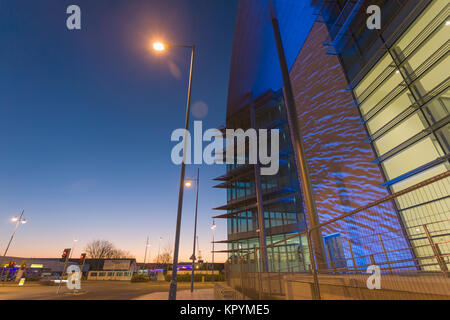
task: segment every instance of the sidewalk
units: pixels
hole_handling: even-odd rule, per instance
[[[214,300],[214,288],[208,289],[197,289],[192,293],[188,290],[177,291],[177,300]],[[157,292],[141,296],[132,300],[168,300],[168,292]]]

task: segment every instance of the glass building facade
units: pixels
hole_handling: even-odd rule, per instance
[[[317,13],[320,19],[327,24],[330,34],[326,43],[329,47],[329,53],[338,55],[345,70],[358,108],[377,156],[374,161],[380,165],[386,178],[384,185],[392,192],[397,192],[449,170],[450,144],[450,59],[449,55],[450,43],[450,3],[446,0],[404,1],[369,1],[380,6],[382,15],[382,30],[369,30],[366,25],[367,15],[364,10],[368,1],[324,1],[317,5]],[[425,223],[435,232],[450,229],[450,180],[448,178],[396,199],[397,208],[412,246],[420,246],[424,240],[415,236],[423,232],[422,227]],[[430,246],[414,250],[417,256],[432,256]],[[440,249],[450,253],[450,248],[447,244]],[[448,235],[442,234],[439,240],[448,240]]]
[[[450,178],[445,178],[381,204],[372,210],[327,224],[330,220],[449,171],[450,128],[449,59],[450,3],[446,0],[323,0],[295,1],[274,0],[274,9],[292,88],[298,124],[304,144],[306,160],[319,222],[326,225],[320,229],[328,267],[349,267],[374,263],[386,266],[386,261],[399,261],[396,266],[413,269],[436,270],[437,266],[427,267],[427,259],[434,254],[423,233],[427,227],[435,242],[440,242],[441,254],[450,254],[449,238],[450,220]],[[283,86],[277,52],[268,1],[242,0],[239,4],[231,69],[227,111],[227,128],[251,128],[252,105],[256,113],[256,128],[279,128],[281,132],[280,172],[273,176],[261,176],[261,185],[268,270],[277,272],[307,270],[310,264],[308,244],[305,238],[296,235],[306,230],[310,222],[305,218],[299,172],[297,168],[286,118],[283,90],[272,91]],[[251,260],[256,269],[263,258],[249,255],[261,246],[258,216],[258,198],[254,167],[250,165],[228,165],[226,174],[216,179],[221,182],[215,187],[227,189],[227,204],[216,209],[227,212],[218,216],[228,221],[227,249],[230,265],[239,268],[240,257]],[[366,10],[369,5],[378,5],[381,9],[381,30],[370,30],[367,26],[368,15]],[[257,97],[249,103],[246,98],[250,91]],[[367,256],[374,253],[378,254],[372,262]]]
[[[251,109],[253,104],[255,111],[256,129],[280,129],[280,167],[277,175],[260,175],[262,198],[263,217],[265,230],[267,251],[267,263],[269,272],[306,270],[309,263],[308,245],[304,236],[295,237],[296,234],[305,230],[305,219],[295,163],[292,151],[292,146],[286,119],[284,103],[281,92],[268,91],[227,119],[227,129],[241,129],[246,130],[251,127]],[[226,174],[215,179],[220,182],[215,188],[223,188],[227,190],[227,205],[214,209],[221,210],[226,210],[226,213],[215,217],[227,219],[228,227],[228,239],[220,242],[227,244],[228,259],[231,265],[238,266],[238,258],[249,255],[254,261],[253,268],[260,270],[260,251],[257,188],[255,175],[259,173],[255,170],[254,165],[246,164],[228,164]],[[281,245],[271,248],[271,244],[288,238],[292,237]],[[256,250],[258,255],[255,260],[253,254]]]

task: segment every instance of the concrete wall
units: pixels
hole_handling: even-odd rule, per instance
[[[445,276],[441,273],[406,273],[402,274],[381,274],[380,289],[368,289],[366,282],[370,274],[318,274],[318,280],[321,300],[420,300],[427,299],[450,300],[450,278]],[[313,300],[315,296],[314,280],[311,274],[286,274],[268,273],[264,274],[250,273],[245,273],[242,277],[237,274],[227,279],[228,286],[223,284],[215,291],[222,292],[223,297],[234,297],[230,299],[262,299]],[[242,297],[236,296],[237,291]]]
[[[318,278],[321,300],[416,300],[429,299],[450,300],[450,278],[445,277],[441,274],[429,275],[409,274],[399,275],[381,275],[381,289],[368,289],[366,283],[369,275],[359,274],[355,275],[319,275]],[[284,278],[286,297],[287,300],[309,300],[313,299],[314,285],[313,279],[311,275],[286,275]]]

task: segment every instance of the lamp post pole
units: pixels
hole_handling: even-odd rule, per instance
[[[70,260],[72,256],[76,246],[76,242],[78,242],[78,240],[76,237],[74,240],[73,238],[73,243],[69,257],[69,261]]]
[[[159,268],[160,251],[160,249],[162,237],[159,237],[158,251],[157,260],[157,267]]]
[[[190,108],[191,100],[192,82],[194,61],[195,51],[195,46],[177,46],[180,47],[186,47],[191,49],[191,54],[190,71],[188,89],[187,103],[186,110],[185,131],[183,153],[183,160],[181,164],[178,204],[176,227],[175,240],[174,253],[172,271],[172,277],[169,290],[169,300],[176,300],[177,286],[177,271],[179,250],[180,234],[182,213],[183,197],[184,186],[185,172],[185,162],[187,142],[187,134],[189,127]]]
[[[147,256],[147,252],[149,245],[149,237],[147,236],[146,244],[145,249],[144,260],[144,264],[143,268],[145,271],[146,261]]]
[[[7,246],[5,251],[3,255],[3,258],[5,257],[8,251],[16,232],[20,224],[23,223],[23,224],[27,222],[27,220],[23,218],[24,210],[22,210],[22,212],[19,218],[15,217],[12,218],[12,221],[15,221],[16,223],[15,227]],[[4,269],[2,266],[2,271],[0,277],[0,281],[3,281],[3,277]],[[4,263],[4,261],[1,262]],[[5,276],[8,277],[8,276],[9,275]],[[3,260],[5,259],[1,259]]]
[[[213,219],[213,223],[211,227],[212,231],[212,282],[214,282],[214,253],[215,255],[214,248],[214,244],[215,239],[214,234],[216,226],[216,225]]]
[[[23,210],[19,218],[15,217],[17,219],[16,221],[16,225],[9,241],[5,251],[3,257],[5,257],[8,251],[13,239],[18,228],[21,223],[26,223],[26,219],[23,219],[24,210]]]
[[[197,178],[195,179],[196,183],[196,199],[195,212],[194,225],[193,252],[191,257],[192,261],[192,266],[191,283],[191,287],[190,289],[192,293],[194,289],[194,280],[195,262],[196,258],[195,253],[196,248],[197,228],[198,207],[198,203],[199,185],[199,169],[198,167]]]

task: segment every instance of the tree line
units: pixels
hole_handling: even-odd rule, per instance
[[[136,257],[128,251],[123,250],[116,248],[112,242],[105,240],[93,240],[86,245],[85,250],[88,258],[95,259],[133,259]],[[172,262],[172,248],[169,243],[164,247],[160,249],[162,249],[158,256],[154,258],[154,262],[165,264]]]

